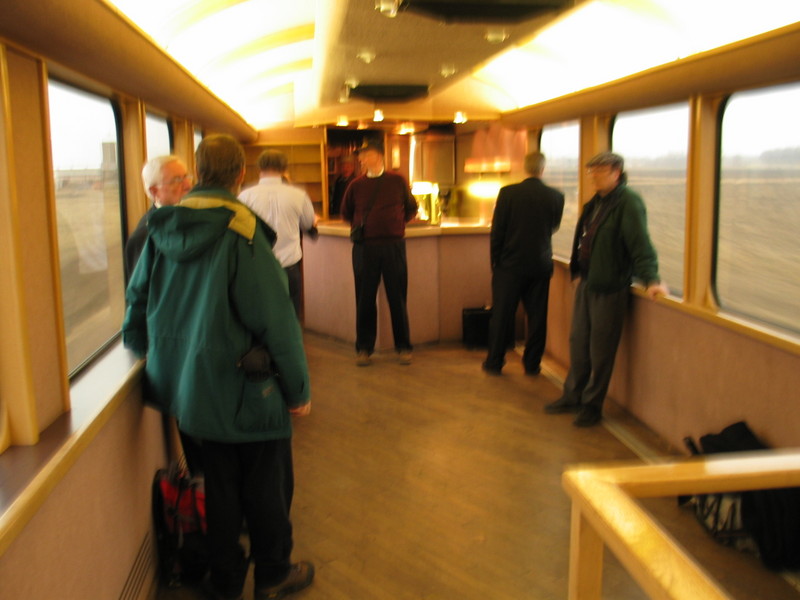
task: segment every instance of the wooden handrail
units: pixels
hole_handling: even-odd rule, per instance
[[[767,450],[646,466],[576,466],[565,471],[562,478],[563,486],[572,499],[569,592],[569,600],[600,600],[602,591],[602,566],[604,546],[608,546],[650,598],[678,600],[720,600],[731,598],[693,559],[637,502],[636,498],[668,496],[800,486],[800,452]]]

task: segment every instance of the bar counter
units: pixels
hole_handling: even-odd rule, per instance
[[[445,341],[459,341],[462,337],[462,309],[488,305],[491,300],[491,273],[489,257],[489,224],[451,221],[438,226],[412,223],[406,226],[406,247],[408,267],[408,308],[412,345]],[[339,220],[319,223],[319,236],[315,241],[305,237],[303,242],[304,312],[304,325],[306,329],[355,344],[355,294],[352,267],[352,244],[349,238],[350,225]],[[390,350],[394,348],[389,309],[382,283],[378,295],[378,327],[376,350]]]

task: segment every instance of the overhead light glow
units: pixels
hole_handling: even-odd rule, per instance
[[[294,117],[295,96],[298,88],[306,89],[306,82],[312,73],[315,49],[317,6],[316,0],[293,0],[291,10],[276,10],[273,0],[226,1],[214,0],[106,0],[113,5],[177,62],[254,127],[259,128],[272,123],[290,122]]]
[[[349,121],[346,115],[340,115],[338,118],[336,125],[341,127],[345,127],[349,125]]]
[[[373,121],[378,122],[380,122],[384,120],[384,116],[383,111],[379,109],[375,109],[374,112]]]
[[[453,123],[458,124],[462,124],[467,122],[467,116],[465,112],[461,111],[456,111],[454,115],[453,122]]]
[[[495,94],[496,108],[501,111],[514,110],[622,78],[641,71],[769,31],[800,20],[800,3],[795,0],[762,0],[757,11],[732,10],[729,0],[593,0],[582,4],[555,21],[530,41],[505,52],[473,74],[474,79],[486,85],[486,91],[503,90],[505,98]],[[536,77],[519,77],[521,72],[536,73]],[[587,52],[585,48],[602,48],[602,52]]]

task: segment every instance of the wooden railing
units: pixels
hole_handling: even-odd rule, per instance
[[[570,549],[569,600],[600,600],[602,591],[602,568],[604,547],[608,546],[646,593],[653,599],[693,600],[730,599],[728,595],[638,503],[637,498],[676,496],[693,494],[800,486],[800,451],[760,451],[727,455],[723,458],[714,458],[648,466],[580,467],[569,468],[563,475],[562,484],[572,500],[572,515]]]

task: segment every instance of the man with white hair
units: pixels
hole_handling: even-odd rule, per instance
[[[151,208],[145,213],[128,239],[125,246],[125,265],[126,275],[129,279],[141,253],[147,234],[147,222],[154,211],[161,206],[176,205],[191,188],[192,180],[183,161],[178,156],[172,155],[155,157],[148,161],[142,169],[142,179],[146,194],[152,202]]]

